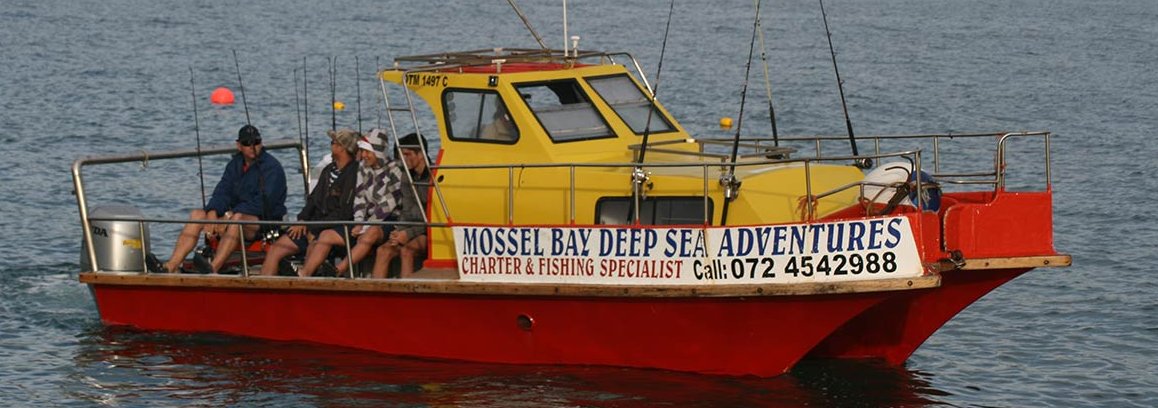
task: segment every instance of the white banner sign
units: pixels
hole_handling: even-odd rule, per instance
[[[453,228],[461,280],[480,282],[526,282],[604,284],[728,284],[830,282],[920,276],[923,272],[912,229],[906,217],[867,220],[741,227],[677,228],[643,226],[565,227],[458,226]]]

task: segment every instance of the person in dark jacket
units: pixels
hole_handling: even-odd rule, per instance
[[[238,151],[227,165],[208,202],[202,209],[193,210],[190,215],[190,222],[186,224],[178,238],[171,257],[163,264],[152,254],[147,255],[147,265],[152,273],[178,272],[180,265],[196,245],[200,235],[215,236],[219,239],[216,253],[228,254],[239,248],[239,224],[200,224],[195,221],[208,220],[234,220],[238,221],[281,220],[286,213],[285,201],[287,188],[284,169],[279,161],[263,150],[261,135],[258,129],[250,124],[240,128],[236,142]],[[223,266],[228,256],[216,256],[209,265],[198,265],[201,273],[216,273]],[[244,225],[245,240],[255,239],[260,229],[260,225]]]
[[[330,131],[332,162],[324,168],[317,184],[307,198],[305,206],[297,216],[298,221],[349,221],[353,219],[353,205],[358,172],[358,162],[354,159],[357,149],[357,141],[361,136],[358,132],[350,129],[340,129],[336,131]],[[305,251],[322,231],[337,226],[337,223],[323,225],[299,225],[291,227],[271,247],[267,253],[260,272],[264,275],[277,275],[279,270],[279,264],[285,257]]]

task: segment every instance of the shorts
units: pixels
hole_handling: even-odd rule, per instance
[[[388,239],[389,235],[394,229],[395,226],[391,225],[378,226],[383,229],[383,235],[376,242],[370,243],[375,246],[379,245],[383,243]],[[343,228],[340,227],[332,229],[340,236],[343,237],[343,242],[345,239],[345,235],[343,235]],[[360,226],[355,226],[350,229],[360,228]],[[357,242],[357,238],[354,241],[355,245]]]

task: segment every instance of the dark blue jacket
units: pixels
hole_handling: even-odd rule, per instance
[[[214,210],[220,215],[228,211],[257,216],[262,220],[282,220],[286,212],[285,201],[287,192],[285,171],[279,161],[263,150],[248,170],[244,170],[244,157],[239,153],[235,154],[227,165],[221,179],[216,186],[211,198],[205,207],[206,211]]]

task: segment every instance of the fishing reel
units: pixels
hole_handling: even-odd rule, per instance
[[[737,179],[733,174],[729,173],[722,176],[719,181],[719,184],[724,187],[724,196],[725,200],[734,200],[738,195],[742,182]]]
[[[631,177],[634,188],[638,190],[640,196],[646,198],[646,191],[651,189],[655,186],[650,180],[650,172],[645,171],[640,167],[634,167]]]
[[[268,228],[263,228],[259,236],[266,242],[274,242],[282,235],[282,231],[280,227],[272,226]]]

